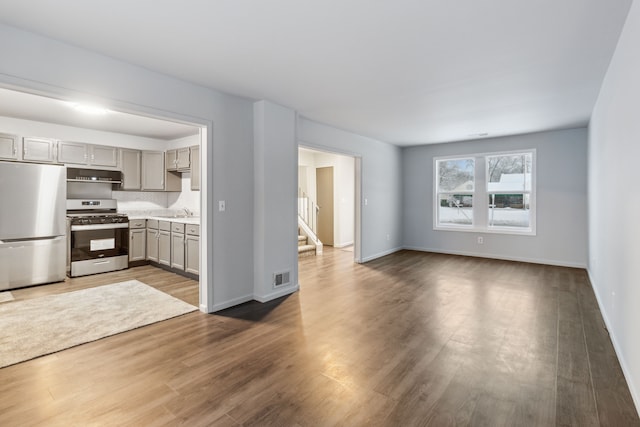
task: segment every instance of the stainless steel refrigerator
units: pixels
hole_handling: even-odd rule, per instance
[[[66,170],[64,166],[0,161],[0,291],[39,284],[65,280],[66,258]]]

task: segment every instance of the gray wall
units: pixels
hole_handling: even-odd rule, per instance
[[[640,98],[638,41],[640,37],[640,3],[636,1],[632,6],[616,50],[605,78],[590,122],[589,155],[589,273],[600,307],[636,405],[640,410],[640,335],[637,330],[640,323],[640,287],[639,283],[640,271],[640,195],[636,187],[640,171],[640,120],[638,102]]]
[[[361,221],[362,234],[361,239],[361,256],[363,262],[394,252],[402,247],[401,216],[402,197],[401,180],[401,149],[396,146],[340,130],[304,118],[298,117],[298,143],[303,146],[355,156],[362,158],[362,188]]]
[[[263,302],[292,292],[298,289],[297,270],[298,263],[296,222],[297,208],[296,202],[297,160],[297,149],[295,135],[295,111],[266,101],[259,101],[254,104],[254,243],[255,252],[254,266],[254,299]],[[290,284],[273,288],[273,274],[290,272]]]
[[[577,129],[529,134],[507,137],[413,147],[403,149],[403,235],[405,247],[420,250],[535,262],[540,263],[585,267],[587,258],[587,129]],[[537,236],[530,236],[433,230],[433,158],[440,156],[483,153],[525,149],[537,149]],[[477,238],[481,234],[484,238],[484,245],[477,244]]]
[[[188,83],[79,48],[0,24],[0,84],[5,87],[24,88],[34,92],[70,98],[89,98],[118,110],[186,120],[212,126],[213,134],[208,136],[206,164],[209,171],[207,197],[212,206],[222,199],[227,201],[227,210],[222,214],[210,208],[208,217],[202,219],[206,230],[208,258],[207,301],[210,309],[217,309],[252,297],[253,273],[247,266],[253,264],[253,161],[253,102]]]

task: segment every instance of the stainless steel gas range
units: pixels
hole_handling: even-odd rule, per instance
[[[117,214],[117,201],[110,199],[67,199],[67,220],[69,247],[67,259],[67,269],[69,276],[73,277],[119,270],[128,268],[128,244],[129,224],[127,214]]]

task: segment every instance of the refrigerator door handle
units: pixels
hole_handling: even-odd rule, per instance
[[[66,236],[47,236],[43,237],[32,238],[22,239],[8,239],[0,240],[0,244],[6,244],[25,243],[23,244],[32,243],[37,243],[42,241],[57,240],[61,240],[66,238]]]

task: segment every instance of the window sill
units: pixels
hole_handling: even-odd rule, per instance
[[[442,226],[434,226],[433,229],[435,231],[445,231],[477,233],[488,234],[504,234],[508,235],[531,236],[536,236],[536,231],[531,229],[522,229],[522,230],[507,228],[479,228],[471,226],[452,226],[448,227]]]

